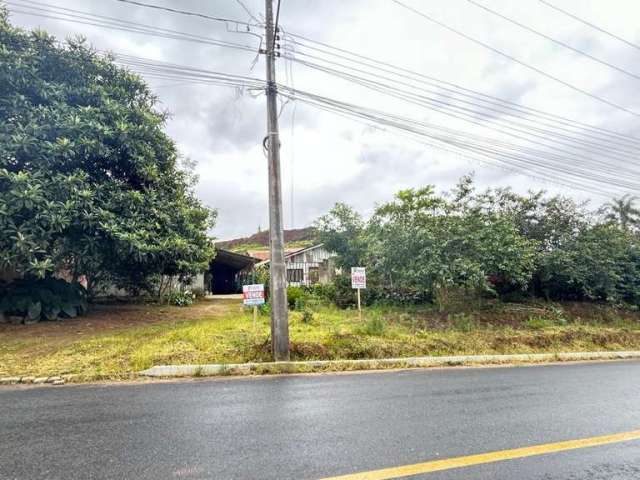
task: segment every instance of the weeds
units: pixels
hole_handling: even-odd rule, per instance
[[[476,324],[475,319],[473,314],[461,313],[449,315],[449,321],[453,323],[455,329],[461,331],[465,332],[469,332],[476,328]]]
[[[292,358],[299,360],[318,359],[322,360],[442,355],[640,349],[640,313],[568,304],[556,305],[542,304],[502,307],[484,311],[463,312],[444,316],[432,308],[421,306],[402,307],[375,306],[365,309],[365,321],[361,322],[354,311],[307,304],[303,310],[292,314],[290,334]],[[202,306],[203,302],[184,310],[176,310],[175,317],[166,321],[102,332],[79,339],[71,324],[63,337],[59,331],[65,324],[51,324],[52,334],[25,335],[32,326],[0,326],[0,376],[78,374],[80,380],[132,379],[138,371],[160,364],[196,364],[262,362],[271,360],[268,316],[259,315],[255,330],[251,311],[243,311],[237,303],[221,307],[213,313]],[[191,315],[192,320],[181,320],[181,315]],[[510,317],[509,324],[502,321],[505,315]],[[163,307],[151,306],[151,313]],[[48,325],[39,324],[33,327],[41,329]],[[82,321],[91,321],[91,314]],[[112,315],[120,311],[115,306]],[[200,307],[199,317],[193,317]]]
[[[364,325],[361,329],[361,332],[366,335],[375,336],[383,336],[387,328],[387,324],[381,315],[373,315]]]

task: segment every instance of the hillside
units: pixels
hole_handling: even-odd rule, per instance
[[[233,251],[239,251],[267,249],[269,245],[269,231],[265,230],[256,233],[250,236],[216,243],[216,246]],[[314,227],[307,227],[298,229],[284,230],[285,247],[288,249],[295,248],[303,248],[313,244],[316,237],[316,233]]]

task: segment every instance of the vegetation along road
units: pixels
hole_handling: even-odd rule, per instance
[[[503,368],[420,370],[373,373],[356,373],[207,380],[170,383],[49,387],[13,387],[0,390],[2,445],[0,452],[0,478],[59,479],[114,478],[158,479],[325,479],[348,474],[344,480],[398,478],[410,473],[426,479],[515,479],[628,479],[640,477],[640,404],[640,362],[621,362]]]
[[[383,305],[366,307],[362,321],[354,309],[340,309],[308,294],[303,308],[292,310],[290,315],[292,359],[297,360],[371,359],[431,355],[455,355],[640,350],[640,312],[612,306],[573,302],[486,303],[480,311],[472,306],[454,313],[442,312],[432,305]],[[254,327],[251,311],[245,311],[238,300],[211,299],[184,308],[162,305],[94,305],[85,316],[58,322],[43,322],[31,325],[0,324],[0,378],[19,377],[73,376],[74,381],[129,380],[137,378],[137,373],[154,365],[261,362],[270,360],[268,314],[261,314]]]

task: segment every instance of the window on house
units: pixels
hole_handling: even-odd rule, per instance
[[[299,283],[303,282],[304,277],[304,273],[303,269],[294,268],[292,269],[287,269],[287,281],[290,283]]]
[[[309,267],[308,274],[308,280],[310,285],[313,285],[319,283],[319,267]]]

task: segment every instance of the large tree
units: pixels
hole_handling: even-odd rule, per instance
[[[636,208],[637,197],[627,194],[619,198],[615,198],[604,207],[607,219],[612,221],[619,225],[625,231],[636,228],[640,225],[640,209]]]
[[[63,270],[76,277],[86,275],[90,283],[106,281],[131,289],[148,287],[160,275],[186,276],[204,270],[213,255],[213,247],[206,233],[215,220],[215,212],[201,205],[193,194],[193,178],[179,167],[177,151],[173,142],[163,131],[165,115],[156,108],[156,100],[140,77],[116,66],[109,57],[96,52],[81,39],[69,40],[62,45],[44,31],[27,32],[12,26],[8,21],[7,12],[0,7],[0,269],[11,270],[22,276],[44,277]]]

